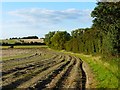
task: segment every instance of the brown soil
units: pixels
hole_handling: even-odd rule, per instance
[[[96,80],[94,79],[95,75],[94,76],[93,72],[88,64],[84,61],[83,60],[83,65],[82,65],[84,72],[85,70],[86,76],[86,88],[96,88]]]

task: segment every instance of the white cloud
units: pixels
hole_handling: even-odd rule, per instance
[[[23,9],[14,11],[10,11],[9,14],[21,17],[22,19],[23,17],[23,22],[36,23],[34,24],[38,23],[40,24],[44,23],[51,24],[56,24],[62,22],[64,22],[66,20],[71,20],[75,22],[79,20],[79,21],[83,19],[84,18],[86,18],[88,20],[90,19],[91,21],[90,12],[92,11],[88,10],[79,10],[72,8],[73,9],[59,10],[52,10],[44,9],[36,8],[32,8],[30,9]]]
[[[5,38],[17,36],[19,37],[23,36],[32,35],[40,35],[38,36],[42,37],[47,33],[50,31],[59,30],[66,30],[68,31],[76,29],[74,28],[89,27],[91,24],[92,26],[92,17],[91,19],[90,14],[91,10],[79,10],[74,8],[63,10],[53,10],[37,8],[33,8],[29,9],[21,9],[14,11],[10,11],[7,13],[5,13],[8,18],[9,19],[3,18],[2,25],[3,23],[2,30],[2,37]]]

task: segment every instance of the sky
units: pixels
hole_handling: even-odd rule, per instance
[[[33,35],[35,35],[41,38],[43,38],[45,34],[46,34],[50,31],[68,31],[69,33],[73,30],[80,28],[84,28],[91,27],[93,18],[90,15],[91,11],[96,7],[96,2],[2,2],[2,12],[1,11],[0,14],[2,13],[2,36],[1,34],[0,38],[4,39],[14,37],[35,36]]]

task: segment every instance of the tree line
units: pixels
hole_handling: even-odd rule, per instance
[[[6,42],[2,42],[1,44],[0,42],[0,46],[11,46],[12,44],[12,46],[25,45],[47,45],[45,43],[37,42],[21,42],[23,43],[19,42],[16,42],[13,44]]]
[[[23,38],[18,37],[20,38],[14,37],[9,39],[38,39],[38,37],[36,36],[28,36],[26,37],[21,37]]]
[[[45,39],[44,40],[47,45],[51,48],[60,50],[64,50],[62,49],[69,51],[80,53],[92,54],[94,53],[98,54],[111,55],[118,55],[120,52],[120,43],[119,45],[120,37],[119,33],[120,27],[120,2],[98,2],[97,5],[91,13],[91,16],[94,18],[92,27],[90,28],[82,28],[74,30],[73,30],[70,35],[68,32],[64,31],[57,31],[49,32],[49,33],[45,35]]]

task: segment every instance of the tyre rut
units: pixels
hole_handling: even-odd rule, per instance
[[[34,85],[36,86],[32,85],[34,86],[29,88],[34,88],[41,89],[45,88],[47,84],[51,82],[52,79],[54,79],[54,77],[62,71],[70,62],[69,60],[68,62],[59,68],[53,71],[52,74],[51,74],[46,78],[43,80],[36,82],[38,83]]]
[[[58,89],[58,90],[63,88],[64,84],[64,83],[66,79],[70,73],[73,67],[76,63],[75,59],[72,64],[69,66],[68,67],[65,71],[64,73],[61,77],[56,84],[56,86],[52,88],[54,89]]]

